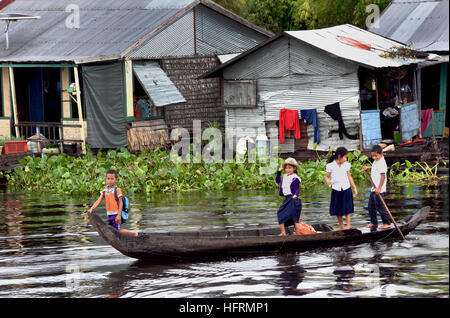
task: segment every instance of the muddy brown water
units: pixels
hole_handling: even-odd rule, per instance
[[[110,246],[98,235],[82,213],[96,198],[70,198],[44,193],[14,192],[4,187],[0,189],[0,298],[19,297],[90,297],[157,298],[274,297],[419,297],[448,298],[449,274],[449,207],[448,184],[430,186],[391,186],[385,200],[398,221],[424,206],[431,206],[431,212],[426,221],[406,237],[406,241],[385,241],[341,247],[316,249],[312,251],[215,259],[199,259],[167,263],[145,262],[126,257]],[[226,192],[166,194],[151,197],[130,196],[131,206],[130,221],[125,225],[128,229],[153,232],[215,230],[277,226],[276,211],[282,199],[277,197],[275,191],[232,191]],[[311,223],[326,223],[337,226],[336,219],[328,215],[330,191],[324,186],[301,192],[303,203],[302,219]],[[368,221],[366,206],[369,188],[360,188],[352,221],[354,227],[364,227]],[[100,207],[96,212],[105,217]]]

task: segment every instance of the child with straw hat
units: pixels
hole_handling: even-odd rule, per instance
[[[278,210],[277,215],[281,232],[280,236],[286,235],[286,228],[285,223],[289,224],[289,223],[293,222],[295,231],[295,234],[300,234],[300,215],[302,208],[302,204],[299,195],[301,180],[296,173],[300,166],[294,158],[287,158],[280,167],[277,173],[276,181],[279,185],[279,195],[285,197],[285,199]],[[283,169],[285,172],[284,176],[281,176]]]

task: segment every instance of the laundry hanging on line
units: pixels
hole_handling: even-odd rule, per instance
[[[344,135],[348,138],[353,140],[358,139],[358,135],[349,135],[347,131],[344,123],[343,120],[340,107],[340,103],[336,103],[328,105],[325,108],[325,113],[326,113],[334,120],[338,121],[339,127],[338,125],[339,137],[342,141]]]
[[[313,125],[314,129],[314,142],[320,143],[320,139],[319,128],[317,117],[317,113],[316,109],[311,109],[307,110],[301,110],[301,119],[305,120],[307,123]]]
[[[421,110],[421,134],[424,135],[429,126],[430,122],[432,119],[433,114],[433,110],[432,108],[430,109]]]
[[[299,115],[297,110],[281,109],[279,115],[279,131],[280,143],[284,145],[285,137],[285,131],[289,132],[289,139],[290,137],[290,132],[294,130],[294,135],[296,139],[300,139],[301,137],[300,130]]]

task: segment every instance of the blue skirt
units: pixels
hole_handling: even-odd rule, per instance
[[[330,216],[344,216],[353,213],[354,211],[353,196],[351,188],[346,189],[348,190],[338,191],[333,189],[331,194],[330,211]]]
[[[278,210],[277,215],[279,224],[288,223],[288,225],[293,223],[289,221],[292,221],[298,223],[299,223],[300,216],[302,208],[301,198],[294,200],[292,195],[288,195],[283,202]]]

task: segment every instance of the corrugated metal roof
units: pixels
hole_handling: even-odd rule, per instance
[[[114,59],[121,58],[165,28],[192,8],[201,5],[209,8],[222,19],[228,17],[231,22],[251,29],[262,37],[261,41],[272,34],[259,28],[240,18],[209,0],[57,0],[41,0],[37,1],[25,0],[17,0],[0,11],[0,13],[19,13],[40,16],[39,20],[11,22],[9,30],[9,50],[4,50],[6,45],[4,36],[0,36],[0,61],[7,62],[44,62],[73,61],[80,63],[104,59]],[[179,36],[173,37],[169,41],[179,41],[176,46],[181,46],[184,52],[190,53],[189,44],[183,44],[186,39]],[[239,43],[247,41],[246,34],[233,34],[233,38]],[[77,12],[73,8],[79,8],[80,27],[72,27]],[[209,41],[208,45],[216,44]]]
[[[180,18],[166,27],[164,30],[156,34],[128,53],[126,56],[135,59],[152,57],[171,56],[194,55],[194,54],[207,55],[219,53],[231,53],[242,52],[255,46],[268,38],[267,34],[263,34],[216,11],[201,4],[195,7],[195,17],[193,9],[187,12]],[[177,42],[172,39],[179,39]],[[196,30],[193,29],[195,24]]]
[[[10,26],[9,33],[10,50],[0,49],[0,60],[16,62],[37,61],[43,62],[54,61],[71,61],[90,57],[118,55],[180,11],[179,7],[173,8],[165,5],[165,0],[144,1],[140,0],[60,0],[56,1],[48,0],[33,1],[17,0],[0,12],[4,13],[13,12],[40,16],[40,20],[12,22]],[[66,12],[66,8],[71,9],[74,5],[78,6],[80,15],[80,28],[70,28],[66,21],[73,22],[74,10]],[[146,5],[159,3],[159,8],[146,9]],[[0,37],[0,48],[5,48],[5,37]],[[194,0],[183,1],[184,4],[195,2]]]
[[[417,63],[425,59],[420,59],[386,58],[379,55],[394,47],[402,47],[403,45],[399,43],[349,24],[345,24],[328,28],[314,30],[296,31],[289,31],[283,32],[298,40],[330,53],[343,59],[374,68],[391,67],[397,67],[405,65]],[[345,38],[353,40],[372,46],[370,50],[364,49],[347,44],[342,39]]]
[[[159,107],[177,103],[186,102],[185,99],[174,84],[160,67],[158,62],[154,61],[148,61],[144,62],[137,62],[133,63],[133,69],[139,81],[144,89],[145,90],[155,106]]]
[[[248,63],[261,57],[267,46],[277,54],[276,46],[280,47],[284,45],[282,37],[288,37],[296,41],[300,44],[291,49],[291,60],[293,55],[300,59],[307,60],[313,58],[320,61],[320,56],[316,53],[322,51],[328,55],[343,59],[349,62],[371,68],[396,67],[418,63],[438,58],[437,54],[429,54],[426,59],[386,58],[379,55],[394,47],[405,47],[400,43],[352,25],[346,24],[328,28],[300,31],[284,31],[221,65],[200,77],[203,78],[215,77],[223,75],[230,75],[241,61],[249,61]],[[268,67],[272,73],[278,70],[277,76],[282,76],[287,74],[281,74],[280,69],[271,64],[273,57],[268,54],[266,58],[257,62],[264,64],[257,67],[262,67],[266,72]],[[300,57],[298,50],[302,45],[321,50],[316,52],[308,52],[307,56]],[[344,39],[352,41],[356,41],[362,44],[370,45],[370,50],[359,48],[345,43]],[[318,65],[310,64],[308,72],[314,73],[313,69],[319,70],[323,74],[324,65],[316,64]],[[290,65],[290,71],[296,73],[302,73],[302,69],[297,68],[296,62]],[[345,65],[341,67],[334,65],[332,70],[327,71],[332,73],[341,72]],[[258,70],[250,69],[246,71],[252,76],[256,76],[255,73],[263,77],[266,75],[260,75]],[[280,61],[287,61],[287,57],[283,57]],[[289,48],[283,50],[287,52]]]
[[[126,56],[134,59],[139,58],[179,55],[194,55],[194,48],[193,12],[191,10],[175,21],[170,26],[166,27],[163,31],[159,32],[153,36],[147,41],[130,52]],[[173,39],[179,39],[176,41]]]
[[[271,77],[281,77],[289,74],[289,64],[290,60],[289,55],[289,40],[286,38],[281,38],[276,41],[272,41],[266,45],[263,49],[253,51],[253,53],[247,58],[240,59],[241,56],[246,55],[246,52],[229,61],[239,61],[236,63],[231,65],[224,70],[223,77],[227,79],[253,79]],[[229,62],[227,62],[221,65],[228,65]]]
[[[381,16],[379,22],[379,28],[371,27],[370,31],[397,41],[407,44],[413,43],[414,50],[426,51],[449,52],[449,0],[443,0],[426,1],[422,0],[394,0],[384,11]]]
[[[239,55],[241,53],[233,53],[229,54],[225,54],[217,55],[218,58],[220,62],[221,63],[223,64],[224,63]]]

